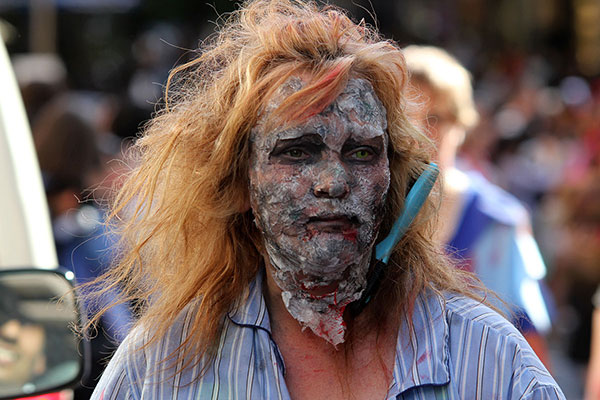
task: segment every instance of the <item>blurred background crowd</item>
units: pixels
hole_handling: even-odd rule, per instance
[[[552,371],[568,398],[581,398],[590,348],[593,296],[600,282],[600,34],[600,0],[454,0],[402,0],[340,1],[333,2],[349,10],[355,19],[378,25],[382,33],[402,45],[431,44],[448,50],[471,72],[480,122],[461,147],[461,160],[521,200],[531,214],[533,230],[548,270],[544,283],[553,302],[550,308],[553,327],[548,337],[552,361]],[[195,56],[199,42],[210,34],[218,20],[236,7],[233,1],[141,0],[0,0],[0,31],[7,44],[24,99],[44,177],[61,263],[80,271],[83,280],[95,276],[105,268],[108,261],[94,253],[107,244],[88,240],[101,232],[105,200],[123,170],[121,155],[158,106],[169,70]],[[106,353],[111,339],[120,335],[110,329],[126,323],[129,315],[117,312],[105,322]],[[72,249],[82,247],[80,258],[75,257]]]

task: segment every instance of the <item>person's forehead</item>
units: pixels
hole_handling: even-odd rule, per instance
[[[364,79],[358,78],[352,78],[348,83],[342,92],[329,108],[337,107],[340,112],[345,114],[358,123],[369,124],[386,129],[386,111],[383,105],[377,96],[370,82]]]
[[[370,82],[362,78],[351,78],[336,99],[328,106],[318,114],[312,116],[306,120],[281,130],[275,129],[268,132],[264,129],[264,123],[275,109],[288,97],[302,89],[308,82],[307,77],[293,76],[280,86],[271,100],[268,101],[257,125],[253,130],[253,136],[261,136],[265,139],[270,138],[274,140],[280,138],[293,139],[301,136],[305,133],[306,129],[310,129],[318,133],[323,126],[328,124],[332,115],[340,116],[348,123],[355,125],[355,132],[368,137],[374,137],[384,134],[387,127],[386,110],[376,94]]]

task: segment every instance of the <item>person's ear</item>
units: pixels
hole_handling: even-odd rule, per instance
[[[251,209],[251,205],[249,200],[247,197],[244,202],[241,206],[239,211],[243,214],[244,213],[245,213]]]
[[[251,205],[249,197],[249,193],[248,189],[247,189],[242,192],[242,198],[238,203],[238,207],[237,211],[241,214],[243,214],[250,210],[251,206]]]

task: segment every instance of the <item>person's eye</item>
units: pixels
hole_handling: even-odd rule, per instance
[[[362,160],[368,158],[371,154],[370,152],[364,149],[360,149],[362,150],[359,150],[354,153],[356,158]]]
[[[279,156],[282,160],[291,162],[302,161],[306,160],[310,158],[310,153],[307,151],[297,147],[293,147],[285,150],[280,153],[279,152]]]
[[[306,154],[305,152],[301,150],[296,148],[292,148],[284,152],[283,154],[291,158],[298,159],[299,159],[303,158]]]
[[[370,161],[375,157],[376,153],[372,150],[368,148],[363,147],[352,150],[350,153],[348,157],[352,160],[357,161]]]
[[[309,142],[301,139],[299,140],[287,140],[277,144],[271,153],[270,158],[279,163],[290,164],[309,162],[313,159],[317,158],[321,150],[321,146]],[[287,141],[293,143],[284,143]]]

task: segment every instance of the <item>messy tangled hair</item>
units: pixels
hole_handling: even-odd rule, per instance
[[[166,90],[166,107],[151,122],[133,148],[135,165],[115,200],[112,214],[121,238],[122,256],[104,279],[106,290],[120,286],[124,292],[123,300],[145,299],[138,322],[149,335],[151,343],[162,337],[182,309],[192,302],[197,309],[189,336],[182,346],[180,354],[212,354],[226,314],[235,307],[263,264],[261,237],[248,206],[249,135],[267,101],[284,82],[293,76],[308,76],[308,83],[282,103],[274,114],[278,124],[294,124],[322,110],[337,97],[352,76],[369,80],[387,111],[391,181],[381,235],[388,231],[402,208],[408,184],[423,171],[430,157],[431,147],[425,136],[413,127],[407,119],[404,92],[406,69],[401,51],[393,43],[381,39],[375,31],[363,23],[355,24],[342,11],[329,6],[321,8],[314,3],[301,0],[258,0],[245,2],[204,45],[198,58],[172,71]],[[368,311],[371,315],[407,311],[418,294],[427,287],[469,293],[468,284],[452,270],[431,240],[431,227],[435,213],[434,200],[430,199],[422,212],[393,254],[381,289]]]

